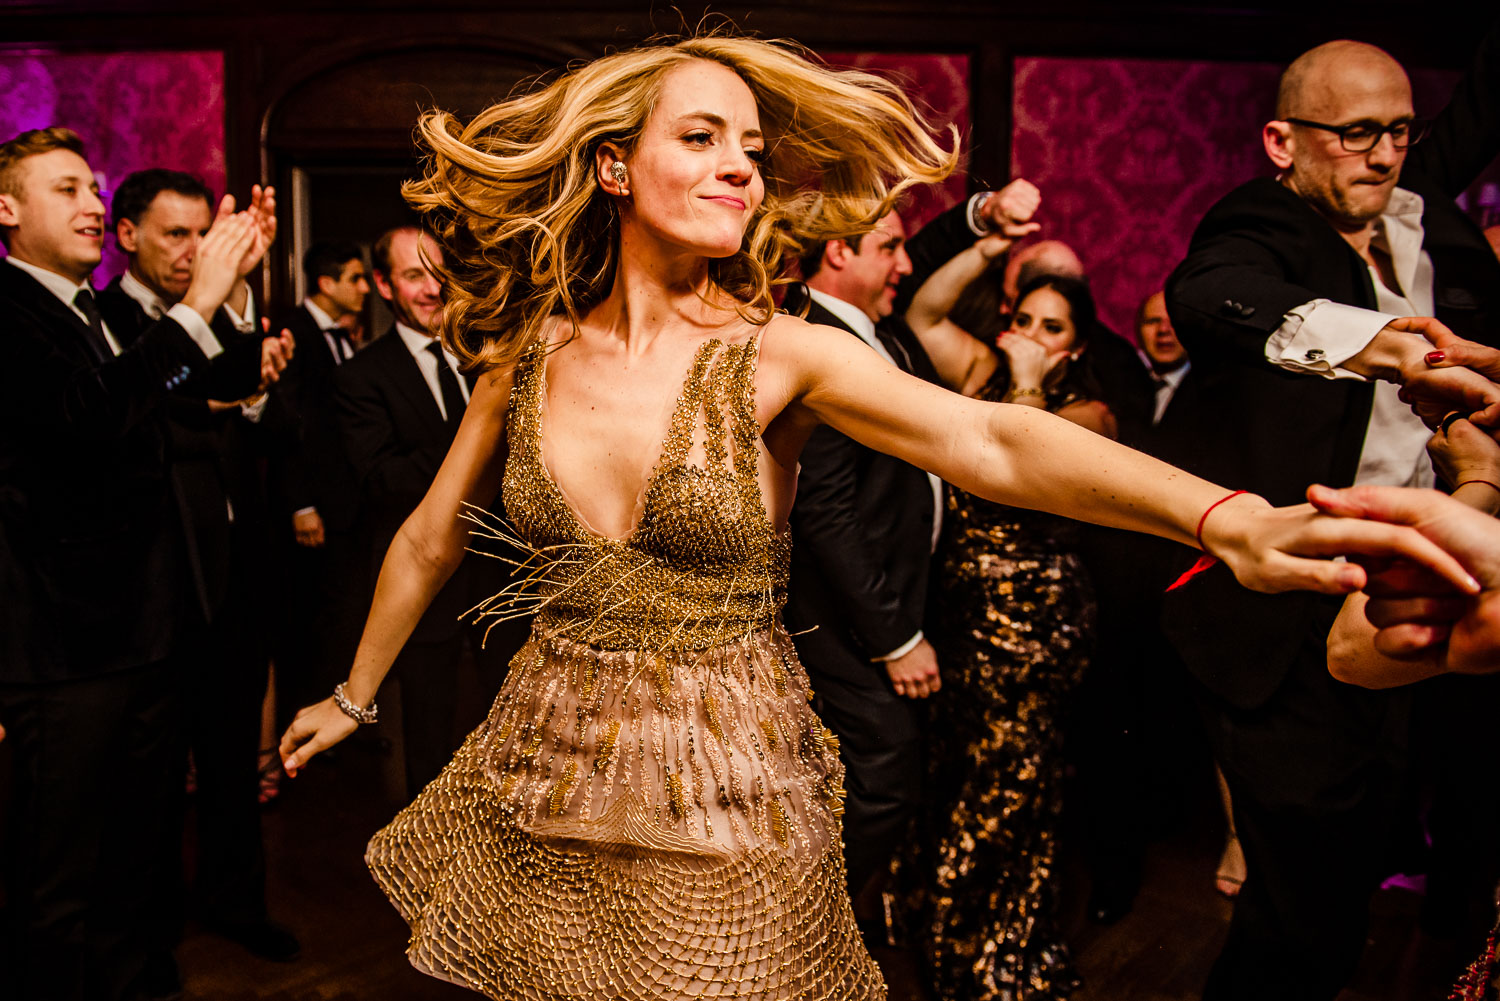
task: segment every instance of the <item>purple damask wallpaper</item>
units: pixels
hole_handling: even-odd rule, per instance
[[[1091,277],[1102,319],[1119,333],[1133,337],[1133,314],[1141,298],[1160,287],[1185,250],[1193,228],[1208,208],[1231,187],[1271,169],[1258,141],[1262,124],[1271,116],[1280,68],[1271,64],[1089,59],[1026,58],[1016,60],[1012,146],[1012,174],[1033,180],[1043,191],[1042,236],[1064,240],[1079,252]]]
[[[855,68],[876,73],[901,84],[916,105],[941,132],[956,125],[966,147],[970,138],[970,72],[968,56],[938,54],[821,52],[821,57],[834,66]],[[918,189],[901,213],[909,231],[914,231],[933,217],[963,198],[967,190],[965,178],[959,172],[941,186]]]
[[[63,124],[81,135],[108,205],[114,184],[130,172],[149,167],[169,167],[199,175],[216,193],[225,190],[224,60],[221,52],[179,52],[67,53],[32,51],[0,53],[0,92],[7,97],[0,105],[0,142],[29,129]],[[111,239],[106,240],[104,261],[94,278],[97,285],[123,270],[123,261]]]
[[[1043,190],[1042,235],[1063,240],[1077,249],[1090,274],[1102,319],[1118,332],[1133,338],[1133,314],[1140,300],[1159,288],[1184,253],[1193,229],[1209,207],[1232,187],[1273,170],[1259,141],[1263,124],[1272,117],[1280,66],[1272,64],[1118,59],[1025,58],[1016,60],[1013,114],[1012,171],[1035,182]],[[1411,72],[1417,113],[1433,116],[1446,102],[1460,74],[1421,69]],[[1500,208],[1500,173],[1493,166],[1468,193],[1469,208],[1478,217],[1491,200]]]

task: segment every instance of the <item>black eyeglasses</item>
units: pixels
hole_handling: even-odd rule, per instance
[[[1369,152],[1377,146],[1384,135],[1390,134],[1395,149],[1403,150],[1420,141],[1427,135],[1431,125],[1429,121],[1415,118],[1386,125],[1365,121],[1344,125],[1333,125],[1297,118],[1283,119],[1290,124],[1327,131],[1338,135],[1342,147],[1345,151],[1357,153]]]

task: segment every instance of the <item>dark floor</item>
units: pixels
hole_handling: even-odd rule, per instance
[[[365,840],[394,813],[400,798],[390,750],[373,741],[344,745],[337,761],[319,761],[286,787],[280,801],[265,813],[273,914],[302,937],[304,957],[290,965],[258,961],[225,941],[192,929],[178,952],[189,1000],[201,1001],[458,1001],[475,995],[415,973],[404,960],[405,926],[375,887],[361,863]],[[1202,806],[1179,830],[1153,847],[1143,890],[1131,915],[1110,928],[1094,927],[1082,919],[1083,877],[1070,866],[1065,897],[1072,947],[1087,985],[1077,1001],[1174,1001],[1195,998],[1227,927],[1231,905],[1213,892],[1212,877],[1220,840],[1211,790],[1205,789]],[[1341,1001],[1441,1001],[1467,958],[1422,937],[1413,929],[1418,898],[1403,891],[1384,891],[1376,896],[1372,937],[1356,981]],[[920,972],[909,954],[884,949],[876,954],[890,981],[892,1001],[921,1001]]]

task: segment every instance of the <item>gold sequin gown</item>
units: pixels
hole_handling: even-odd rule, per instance
[[[886,997],[884,985],[856,930],[845,885],[840,836],[842,773],[835,739],[810,710],[808,681],[779,618],[787,581],[790,540],[771,526],[758,483],[753,381],[758,338],[743,344],[705,343],[695,358],[645,494],[639,526],[623,541],[600,537],[583,528],[542,461],[546,353],[539,344],[522,360],[510,403],[504,505],[530,555],[530,597],[500,597],[487,612],[498,615],[519,606],[536,612],[532,638],[518,653],[490,714],[437,779],[370,842],[366,861],[412,930],[408,954],[416,968],[498,999],[758,998],[856,1001]],[[702,465],[687,462],[696,442],[702,445]]]
[[[1055,855],[1063,782],[1062,716],[1068,697],[1082,678],[1093,642],[1095,610],[1087,574],[1071,548],[1072,524],[1054,516],[999,505],[956,489],[949,489],[937,569],[938,602],[930,634],[944,676],[941,691],[932,698],[929,737],[929,807],[916,825],[916,835],[891,866],[895,931],[924,956],[936,1001],[1039,1001],[1069,997],[1080,986],[1055,916],[1058,879]],[[999,375],[978,397],[1002,400],[1007,382]],[[1054,412],[1079,397],[1052,391],[1046,405]]]

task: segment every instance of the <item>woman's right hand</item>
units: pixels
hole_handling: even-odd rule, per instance
[[[1070,355],[1067,351],[1048,353],[1044,346],[1026,335],[1009,331],[1001,334],[997,341],[997,347],[1006,357],[1010,367],[1013,388],[1042,388],[1045,378],[1058,364]]]
[[[1500,483],[1500,445],[1487,433],[1465,418],[1459,418],[1437,431],[1427,444],[1427,451],[1439,476],[1452,487],[1478,480]]]
[[[1479,591],[1479,584],[1452,555],[1414,529],[1403,526],[1322,514],[1308,504],[1273,509],[1263,498],[1248,494],[1234,497],[1211,510],[1203,525],[1202,537],[1207,551],[1225,562],[1242,585],[1261,592],[1306,590],[1330,594],[1347,594],[1363,589],[1368,581],[1365,568],[1353,562],[1335,562],[1330,558],[1339,556],[1405,560],[1431,571],[1455,594],[1473,595]]]
[[[333,699],[329,698],[300,710],[281,740],[279,748],[286,774],[292,778],[316,754],[332,746],[350,735],[358,728],[359,724],[340,709]]]

